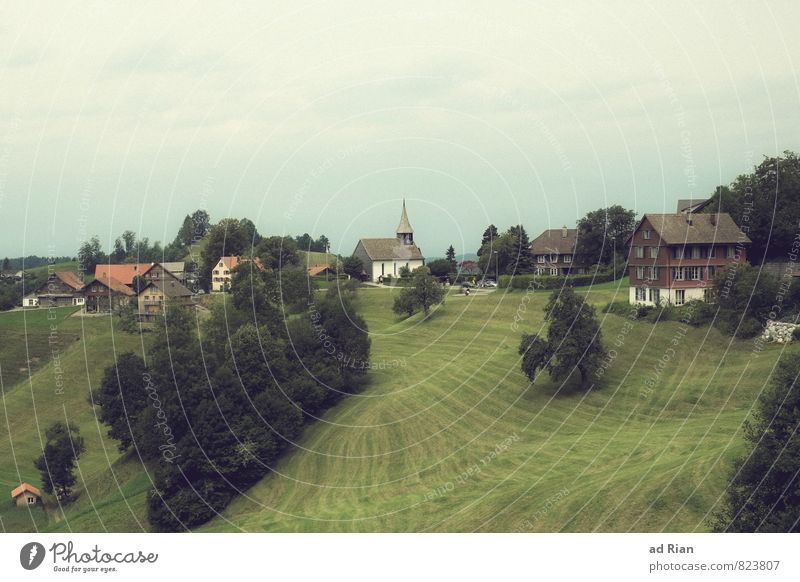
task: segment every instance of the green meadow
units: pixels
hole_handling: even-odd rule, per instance
[[[533,384],[521,373],[517,348],[521,333],[541,331],[548,292],[478,291],[467,297],[454,292],[426,319],[420,314],[402,321],[390,311],[396,289],[369,287],[361,288],[354,306],[368,322],[372,340],[371,380],[363,392],[345,399],[309,428],[271,474],[245,492],[201,531],[707,531],[709,514],[724,492],[732,460],[744,451],[741,427],[779,358],[798,357],[798,346],[767,345],[756,351],[752,341],[731,340],[710,327],[687,328],[678,322],[640,323],[618,315],[599,313],[606,347],[612,351],[603,374],[587,392],[553,383],[543,374]],[[122,457],[97,420],[88,396],[116,355],[127,350],[142,351],[142,338],[112,329],[109,317],[68,317],[59,328],[78,336],[64,348],[59,361],[64,390],[56,392],[53,359],[42,358],[37,366],[4,388],[0,426],[0,486],[8,490],[23,480],[40,484],[31,460],[38,455],[45,426],[64,417],[79,424],[88,449],[81,458],[76,501],[61,510],[49,498],[45,509],[14,508],[8,499],[0,504],[0,517],[4,531],[138,531],[147,529],[145,502],[151,486],[148,475],[132,451]],[[598,307],[627,297],[627,281],[580,290]],[[20,333],[21,316],[0,313],[0,334]],[[8,358],[11,349],[5,340],[0,347],[0,358]]]

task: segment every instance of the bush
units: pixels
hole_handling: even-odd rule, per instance
[[[497,282],[498,288],[527,289],[534,287],[538,289],[557,289],[565,286],[580,287],[609,282],[614,280],[613,273],[599,273],[597,274],[592,274],[561,276],[542,276],[530,274],[513,276],[509,275],[501,275]]]
[[[747,317],[741,321],[736,332],[736,337],[742,339],[749,339],[757,336],[762,333],[763,327],[757,318]]]
[[[800,327],[795,327],[795,329],[793,331],[792,336],[795,341],[800,341]]]

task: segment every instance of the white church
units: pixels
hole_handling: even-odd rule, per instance
[[[407,267],[412,271],[425,264],[425,260],[420,250],[413,241],[413,232],[407,214],[404,200],[400,222],[396,230],[396,236],[392,238],[364,238],[360,239],[352,255],[361,259],[364,269],[365,279],[376,282],[389,275],[393,278],[399,277],[401,267]]]

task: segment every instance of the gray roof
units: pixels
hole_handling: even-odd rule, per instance
[[[404,260],[422,260],[423,258],[421,251],[415,244],[405,245],[397,238],[365,238],[360,240],[359,244],[363,246],[364,250],[371,260],[393,259]]]
[[[710,197],[705,199],[679,199],[677,205],[677,212],[681,213],[690,210],[693,212],[696,212],[702,210],[711,201]]]
[[[160,263],[162,267],[168,271],[173,274],[179,273],[183,273],[185,269],[185,262],[182,261],[178,262],[164,262]]]
[[[403,200],[402,212],[400,222],[395,233],[399,234],[414,233],[413,229],[410,224],[407,214],[405,204],[405,200]]]
[[[685,214],[679,213],[677,214],[645,214],[641,221],[647,219],[658,234],[667,244],[734,243],[748,243],[752,241],[739,228],[728,213],[717,213]]]
[[[577,229],[566,229],[566,237],[563,229],[547,229],[532,241],[531,246],[533,254],[573,254],[577,239]]]

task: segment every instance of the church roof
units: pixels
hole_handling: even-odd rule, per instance
[[[422,254],[418,247],[414,244],[404,244],[397,238],[362,238],[359,242],[371,260],[384,260],[388,259],[409,260],[423,260]]]
[[[403,204],[401,217],[400,222],[395,233],[400,234],[414,233],[413,229],[410,224],[407,214],[405,204],[405,200],[403,200]]]

